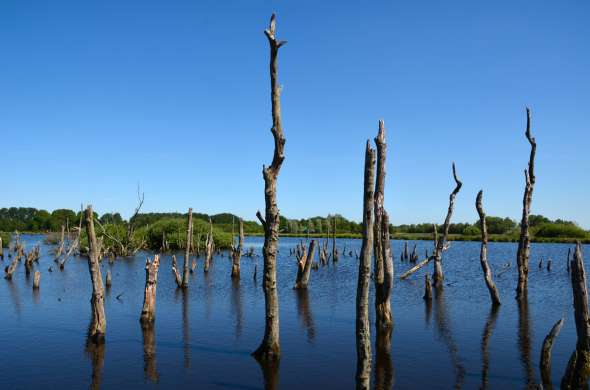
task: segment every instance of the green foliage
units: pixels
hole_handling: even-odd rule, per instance
[[[588,233],[579,227],[573,224],[559,223],[542,223],[535,228],[533,232],[534,237],[551,238],[578,238],[582,239],[588,237]]]
[[[471,236],[481,236],[481,230],[479,227],[475,226],[468,226],[463,230],[462,234],[464,235]]]
[[[11,234],[7,232],[0,232],[0,236],[2,240],[2,246],[4,247],[8,247],[11,238]]]
[[[182,249],[186,247],[186,232],[188,227],[186,218],[164,218],[146,227],[140,228],[136,234],[145,236],[146,242],[149,249],[159,249],[162,245],[162,239],[165,234],[170,249]],[[209,227],[208,223],[200,219],[193,219],[193,241],[196,247],[197,240],[200,240],[201,246],[203,246],[207,232],[209,231]],[[230,247],[232,238],[231,233],[224,232],[214,225],[213,228],[213,236],[216,247],[221,249]]]

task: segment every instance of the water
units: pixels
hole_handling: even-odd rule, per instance
[[[80,388],[95,386],[110,388],[168,387],[190,385],[200,388],[225,389],[264,389],[263,372],[250,354],[259,345],[264,329],[264,299],[261,285],[262,265],[262,238],[246,238],[245,248],[254,247],[259,258],[242,258],[240,283],[231,283],[231,265],[227,254],[215,257],[208,275],[204,275],[200,258],[187,294],[177,290],[171,270],[171,256],[162,256],[159,274],[155,331],[143,333],[139,323],[145,279],[145,252],[129,259],[118,259],[114,264],[102,263],[103,278],[111,269],[113,284],[105,299],[107,322],[106,344],[98,349],[86,346],[86,332],[90,319],[90,280],[86,258],[69,259],[64,271],[57,270],[51,252],[54,247],[42,244],[42,236],[23,236],[27,249],[40,242],[42,255],[37,266],[41,273],[41,289],[35,293],[21,261],[12,281],[0,279],[0,388],[36,388],[42,383],[51,387]],[[445,286],[443,294],[428,305],[422,300],[424,271],[433,271],[430,265],[405,281],[395,280],[392,298],[394,321],[391,355],[373,358],[373,380],[400,388],[478,388],[485,379],[490,388],[521,388],[541,380],[538,368],[542,340],[555,322],[564,315],[565,324],[553,347],[553,383],[558,385],[576,341],[570,282],[566,267],[567,244],[533,244],[529,280],[528,306],[519,307],[514,298],[517,272],[515,266],[516,243],[489,243],[489,260],[496,274],[509,261],[513,267],[495,279],[503,302],[498,312],[492,313],[479,262],[479,243],[455,242],[444,256]],[[358,264],[355,257],[340,256],[340,262],[312,271],[308,293],[292,290],[296,274],[296,260],[288,255],[299,239],[281,238],[278,265],[282,357],[279,369],[270,373],[281,389],[322,388],[353,388],[356,363],[355,340],[355,302]],[[411,266],[398,260],[404,244],[395,240],[393,244],[396,276]],[[339,249],[360,251],[360,240],[338,240]],[[540,257],[553,259],[552,272],[537,267]],[[418,253],[422,259],[425,248],[432,249],[432,242],[418,241]],[[258,282],[253,281],[254,264],[258,264]],[[11,260],[6,256],[3,267]]]

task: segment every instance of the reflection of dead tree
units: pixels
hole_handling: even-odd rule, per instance
[[[461,388],[465,377],[465,369],[462,364],[458,351],[457,345],[453,337],[452,331],[446,309],[446,303],[443,294],[442,287],[437,287],[435,293],[435,318],[439,336],[443,341],[449,352],[455,373],[455,388]]]
[[[550,332],[545,338],[542,346],[540,362],[540,369],[543,389],[552,390],[551,373],[551,355],[554,338],[558,336],[563,325],[564,319],[562,318],[555,323]]]
[[[159,374],[157,370],[156,352],[155,328],[154,324],[150,324],[142,327],[143,344],[144,354],[144,370],[145,378],[150,381],[154,383],[159,383]]]
[[[489,356],[489,352],[488,348],[490,339],[497,320],[499,305],[492,305],[490,312],[483,331],[482,338],[481,346],[482,358],[482,383],[479,389],[488,389]]]
[[[375,390],[389,390],[393,388],[394,384],[394,370],[391,355],[391,343],[392,327],[384,328],[377,327],[376,348],[375,377]]]
[[[92,368],[91,381],[90,388],[94,390],[95,389],[100,389],[102,380],[102,371],[104,364],[105,347],[106,343],[95,343],[90,340],[87,340],[86,347],[86,352],[91,360]]]
[[[236,339],[240,338],[242,332],[243,322],[243,310],[241,298],[240,280],[237,278],[233,278],[232,283],[231,302],[236,315],[235,326],[236,326],[235,333]]]
[[[518,301],[518,344],[520,352],[520,359],[525,374],[526,384],[527,386],[531,387],[535,385],[535,381],[534,370],[531,359],[531,328],[528,304],[528,297],[525,289],[525,292]]]
[[[311,309],[309,301],[309,293],[307,289],[299,289],[295,291],[297,303],[297,311],[300,319],[307,332],[307,336],[308,342],[313,343],[315,338],[315,328],[313,319],[313,315]]]

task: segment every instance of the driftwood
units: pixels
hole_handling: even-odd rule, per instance
[[[545,338],[543,342],[542,347],[540,361],[540,370],[543,388],[548,390],[552,389],[551,374],[551,353],[554,339],[558,336],[563,325],[564,319],[562,318],[555,323],[549,333]]]
[[[521,229],[517,253],[518,281],[516,292],[516,299],[522,298],[528,285],[528,274],[530,251],[530,244],[529,221],[530,210],[535,181],[534,163],[536,151],[536,140],[531,134],[531,113],[528,107],[526,109],[527,119],[525,135],[531,146],[528,168],[524,170],[525,178],[525,187],[523,199],[523,209],[521,223]]]
[[[157,253],[151,263],[149,259],[146,259],[146,263],[145,267],[146,273],[146,279],[144,293],[144,299],[142,311],[140,317],[140,321],[144,326],[152,324],[155,320],[156,304],[156,292],[158,271],[160,262],[160,257]]]
[[[492,272],[488,263],[487,258],[488,234],[487,232],[486,215],[483,209],[482,202],[483,192],[481,189],[476,196],[476,207],[480,220],[480,227],[482,238],[480,254],[480,262],[484,276],[484,279],[490,295],[491,300],[493,305],[500,305],[500,299],[498,291],[493,279]]]
[[[571,263],[571,281],[573,294],[574,314],[577,336],[577,341],[576,348],[569,360],[566,371],[562,379],[561,384],[561,389],[573,389],[586,388],[590,374],[590,316],[588,306],[588,300],[587,283],[581,249],[581,245],[578,241]]]
[[[213,257],[215,247],[214,245],[213,230],[211,218],[209,218],[209,225],[210,227],[209,232],[206,239],[205,248],[205,252],[204,272],[206,273],[209,271],[210,263]]]
[[[310,273],[313,262],[315,251],[315,240],[311,240],[307,252],[304,247],[302,256],[298,260],[298,270],[294,287],[294,289],[306,289],[308,285],[309,281]]]
[[[364,181],[363,218],[362,232],[363,236],[359,266],[356,305],[356,349],[357,353],[356,384],[356,389],[370,389],[370,384],[371,362],[372,356],[369,317],[369,290],[374,233],[374,222],[373,218],[374,208],[375,173],[375,150],[371,148],[370,141],[367,140],[365,156]]]
[[[181,288],[182,286],[182,279],[179,273],[175,255],[173,255],[172,258],[172,267],[173,275],[175,276],[175,280],[177,284],[177,287]]]
[[[374,248],[375,276],[374,280],[375,286],[375,302],[376,324],[377,328],[387,328],[392,326],[393,322],[391,310],[390,297],[393,284],[393,263],[389,232],[389,217],[384,207],[384,193],[386,170],[386,164],[387,146],[385,140],[385,133],[384,122],[380,119],[378,135],[374,140],[376,145],[377,157],[375,189],[374,192]]]
[[[35,271],[34,275],[33,288],[34,290],[38,290],[40,286],[40,279],[41,275],[39,271]]]
[[[189,208],[188,213],[188,219],[187,236],[185,252],[184,260],[183,265],[182,288],[188,288],[189,280],[189,272],[190,252],[192,244],[193,229],[192,212],[192,208]]]
[[[462,183],[457,176],[455,165],[453,162],[452,167],[452,171],[456,186],[449,197],[449,205],[443,228],[443,235],[437,239],[435,251],[433,256],[434,258],[434,264],[433,283],[437,286],[443,285],[442,284],[444,277],[442,269],[442,255],[443,249],[447,240],[449,229],[451,219],[454,207],[455,198],[462,186]]]
[[[234,239],[232,233],[232,245],[231,250],[232,262],[232,266],[231,277],[239,279],[240,275],[240,264],[241,256],[243,248],[244,236],[243,222],[241,218],[239,220],[239,238],[237,248],[234,244]]]
[[[86,227],[89,245],[88,263],[93,289],[91,301],[92,317],[88,335],[91,340],[96,343],[103,342],[106,330],[106,319],[104,307],[104,290],[98,256],[98,246],[94,226],[94,222],[92,206],[89,205],[86,210]]]

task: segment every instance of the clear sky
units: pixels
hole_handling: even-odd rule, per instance
[[[455,222],[476,221],[475,195],[482,187],[487,214],[519,218],[529,146],[524,136],[526,104],[533,110],[533,133],[538,141],[537,182],[531,212],[578,221],[582,227],[590,228],[588,173],[590,169],[590,1],[233,1],[153,0],[49,1],[3,0],[0,4],[0,157],[2,161],[1,207],[78,208],[81,203],[92,203],[99,213],[115,210],[128,217],[135,207],[138,182],[145,192],[145,211],[185,211],[189,206],[204,213],[228,211],[253,220],[257,209],[264,209],[262,164],[271,162],[272,146],[267,41],[263,33],[271,13],[277,11],[278,36],[288,41],[279,56],[286,157],[279,179],[278,200],[282,215],[295,218],[338,213],[355,220],[361,220],[364,147],[366,139],[376,134],[378,119],[385,119],[389,149],[387,166],[386,203],[393,224],[443,221],[452,185],[451,161],[455,161],[464,186],[457,199]]]

